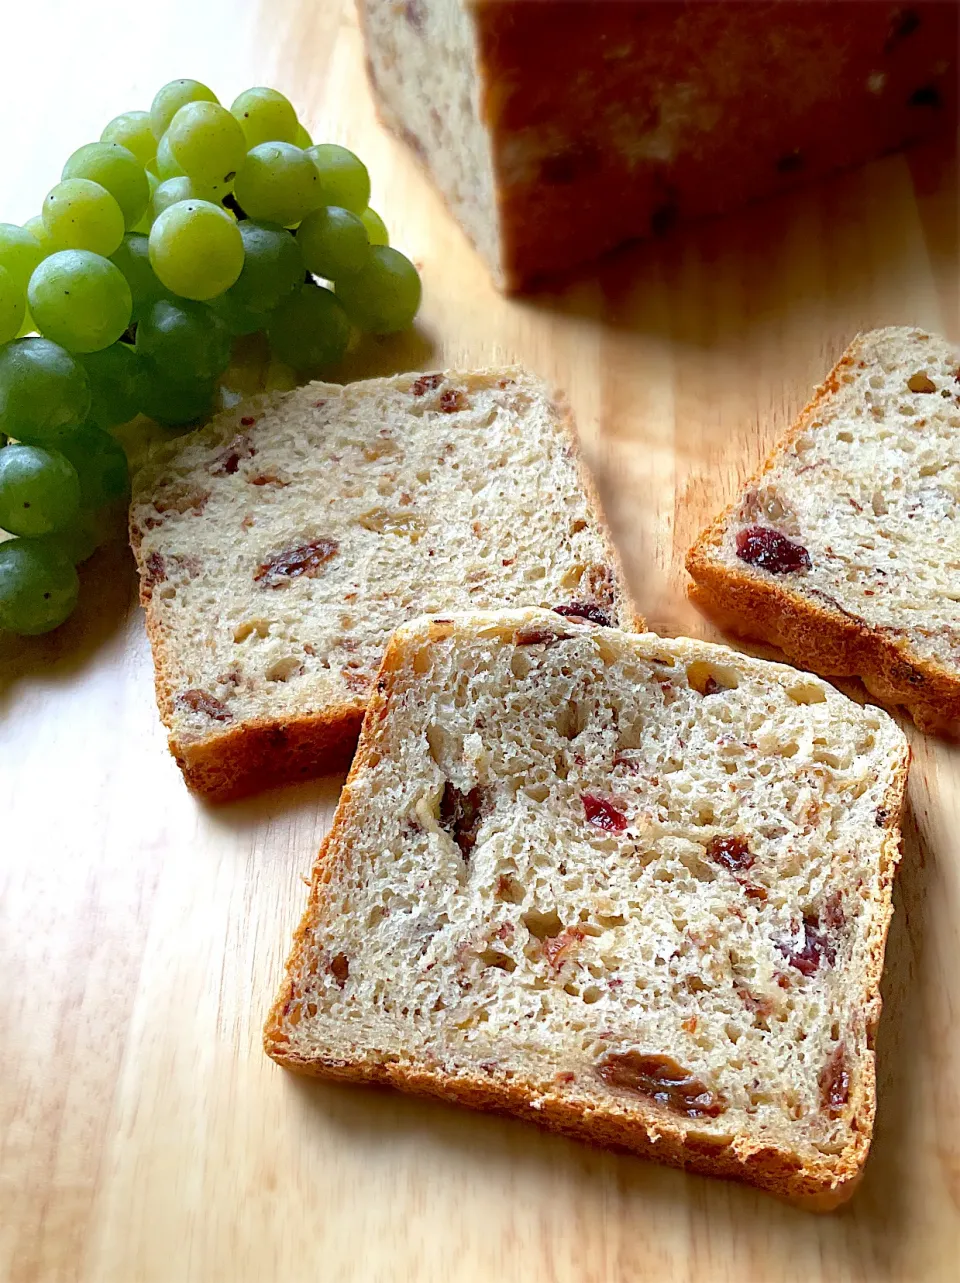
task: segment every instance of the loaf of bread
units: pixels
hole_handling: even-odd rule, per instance
[[[160,447],[134,479],[130,526],[156,668],[158,701],[175,756],[192,788],[221,799],[348,764],[385,643],[396,625],[423,612],[536,604],[629,628],[642,625],[627,594],[591,482],[581,468],[571,419],[533,376],[515,369],[411,374],[342,386],[317,383],[242,406],[194,433]]]
[[[381,119],[414,147],[455,214],[501,284],[511,289],[593,258],[625,240],[660,233],[678,222],[731,209],[821,175],[870,159],[956,122],[958,63],[958,5],[950,2],[891,3],[874,0],[774,0],[703,0],[687,4],[646,0],[359,0],[370,78]]]
[[[687,555],[696,600],[733,630],[774,643],[797,664],[827,676],[857,676],[883,702],[904,705],[922,730],[960,730],[960,349],[919,329],[888,328],[855,339],[783,441],[733,505],[708,528]]]
[[[315,865],[307,908],[265,1034],[265,1050],[281,1064],[304,1074],[380,1083],[518,1114],[546,1126],[706,1173],[737,1178],[819,1208],[848,1197],[867,1157],[875,1111],[874,1037],[908,758],[905,736],[883,710],[860,706],[817,678],[703,642],[631,634],[531,610],[422,619],[402,626],[390,642],[331,831]]]

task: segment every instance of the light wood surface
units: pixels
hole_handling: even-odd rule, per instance
[[[819,1219],[764,1196],[542,1135],[532,1127],[382,1092],[297,1082],[262,1056],[259,1034],[304,897],[303,880],[335,806],[339,781],[322,781],[214,810],[189,797],[164,746],[129,554],[117,549],[90,566],[79,615],[52,638],[0,646],[0,1275],[12,1283],[347,1283],[528,1283],[704,1283],[708,1281],[932,1283],[960,1277],[960,752],[911,732],[915,757],[879,1048],[879,1123],[863,1187],[845,1211]],[[626,254],[556,293],[522,301],[503,301],[407,153],[374,123],[353,9],[331,0],[171,0],[160,6],[35,0],[3,13],[2,219],[33,215],[66,156],[120,110],[147,105],[155,88],[177,74],[205,79],[227,100],[249,83],[276,84],[292,97],[317,138],[344,140],[365,158],[395,242],[422,265],[426,295],[418,336],[382,344],[363,371],[520,359],[569,391],[640,604],[657,630],[715,635],[683,595],[682,555],[696,532],[754,466],[858,327],[914,322],[960,338],[956,160],[945,146],[887,160],[793,199]]]

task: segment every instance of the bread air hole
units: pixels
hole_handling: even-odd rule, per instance
[[[687,666],[686,675],[690,687],[702,696],[710,696],[725,690],[737,689],[739,683],[735,670],[705,661],[697,660]]]
[[[532,936],[541,941],[547,938],[555,938],[563,929],[563,924],[555,910],[544,913],[537,910],[531,910],[521,916],[522,921]]]
[[[485,969],[494,968],[512,973],[516,968],[516,961],[507,954],[494,948],[488,948],[480,955],[480,959]],[[486,1017],[486,1013],[482,1011],[481,1016]]]
[[[265,677],[267,681],[276,682],[285,682],[302,671],[302,662],[298,656],[288,655],[277,659],[266,668]]]
[[[244,621],[234,630],[233,641],[238,644],[242,642],[252,635],[263,638],[269,634],[271,621],[261,618]]]

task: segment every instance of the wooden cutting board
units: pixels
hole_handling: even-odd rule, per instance
[[[960,1277],[960,752],[911,732],[915,757],[879,1047],[879,1123],[865,1181],[848,1209],[820,1219],[733,1185],[702,1179],[541,1134],[533,1127],[383,1092],[298,1082],[263,1057],[258,1037],[304,897],[303,881],[336,803],[339,780],[322,781],[213,810],[189,797],[164,746],[129,555],[120,549],[91,564],[77,617],[52,638],[0,645],[0,1272],[11,1283],[340,1283],[528,1283],[952,1281]],[[684,597],[683,553],[702,524],[732,495],[858,328],[913,322],[960,338],[957,163],[944,146],[886,160],[822,188],[621,256],[559,291],[519,302],[501,299],[409,154],[374,123],[354,11],[332,0],[170,0],[158,8],[34,0],[28,18],[4,17],[2,218],[22,220],[35,212],[66,156],[120,110],[148,105],[155,87],[178,74],[202,77],[228,101],[246,84],[274,84],[289,93],[317,138],[342,140],[364,156],[395,243],[422,264],[426,300],[416,336],[380,344],[356,373],[521,360],[568,390],[639,602],[658,631],[716,635]]]

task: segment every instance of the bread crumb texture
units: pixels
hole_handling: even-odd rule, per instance
[[[342,386],[317,383],[241,406],[194,433],[161,447],[135,477],[131,529],[157,667],[159,702],[176,752],[189,755],[190,745],[235,742],[238,727],[276,725],[341,712],[354,718],[354,736],[389,635],[398,624],[423,612],[531,604],[585,611],[602,622],[630,627],[634,621],[611,546],[579,464],[571,426],[538,380],[518,369],[415,374]]]
[[[302,1072],[371,1079],[525,1114],[559,1129],[624,1145],[665,1161],[747,1180],[799,1200],[835,1202],[849,1193],[867,1154],[874,1115],[874,1037],[908,751],[903,734],[883,711],[855,704],[818,678],[705,643],[625,634],[537,610],[410,623],[392,641],[334,825],[315,867],[310,900],[265,1037],[270,1055]]]
[[[763,470],[690,552],[688,567],[712,605],[735,614],[734,626],[781,644],[791,657],[826,674],[862,676],[881,698],[960,718],[960,349],[920,329],[890,328],[866,334],[853,343]],[[779,606],[779,611],[764,609],[764,599]]]

